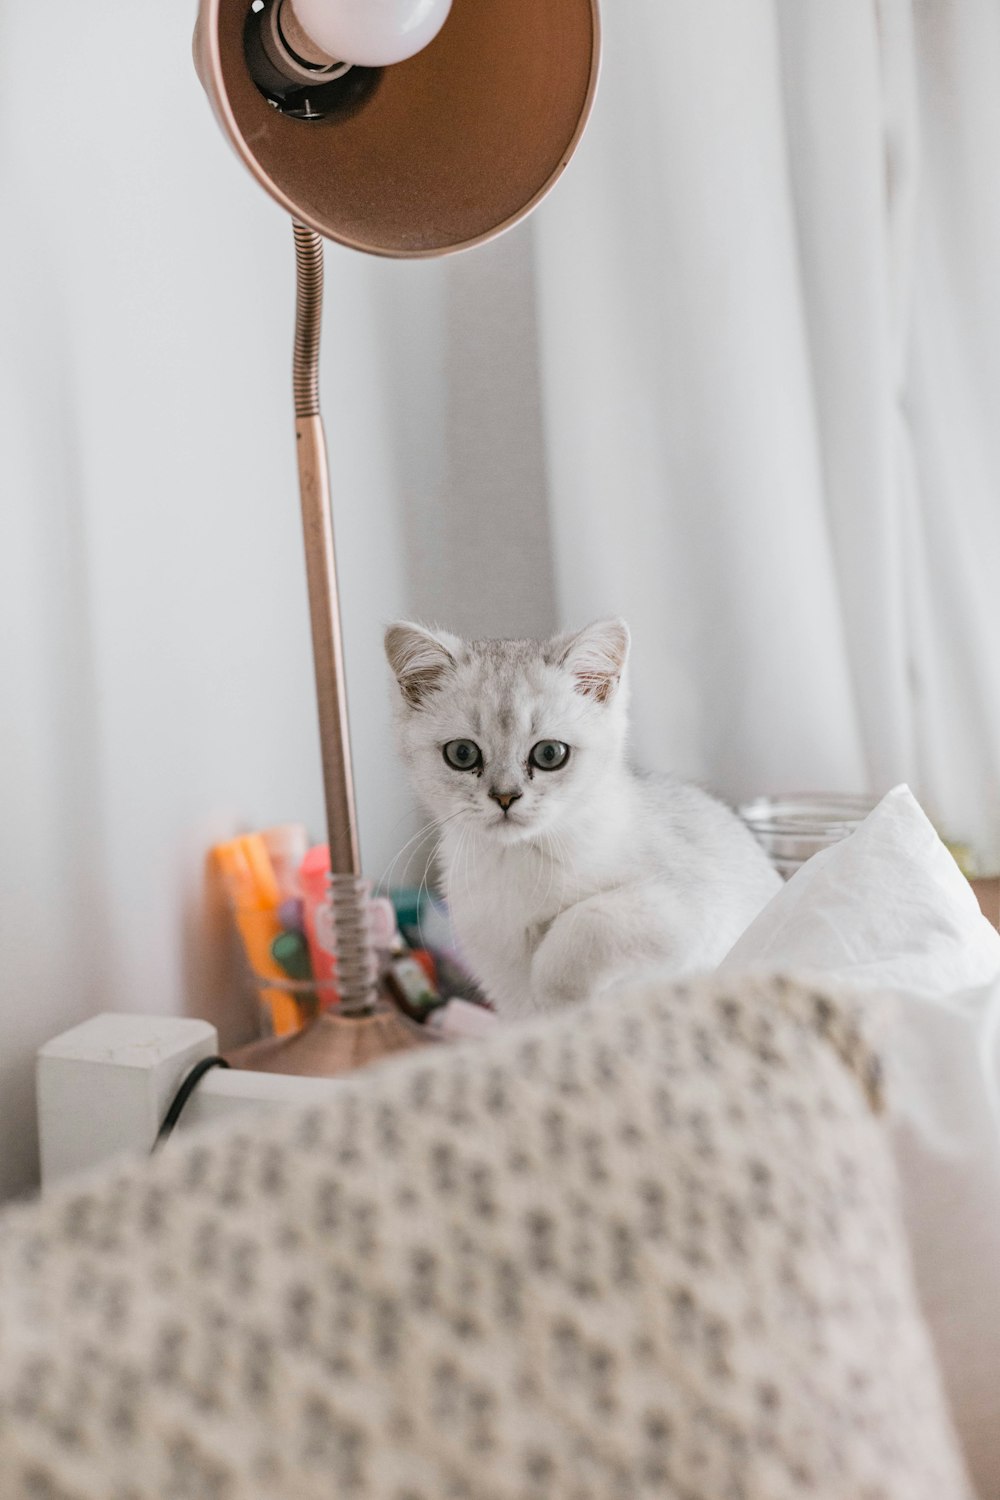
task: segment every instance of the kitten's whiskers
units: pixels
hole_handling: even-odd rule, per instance
[[[391,889],[391,881],[399,861],[417,842],[425,837],[433,828],[440,832],[449,823],[459,816],[459,813],[454,813],[443,819],[433,817],[420,828],[402,847],[393,858],[374,887],[376,895]],[[428,859],[428,863],[440,845],[440,837],[436,842],[431,854]],[[403,869],[404,877],[409,865],[409,859]]]

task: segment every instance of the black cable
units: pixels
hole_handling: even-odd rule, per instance
[[[172,1133],[191,1095],[203,1076],[214,1067],[230,1068],[230,1064],[222,1056],[209,1056],[199,1061],[185,1077],[174,1095],[157,1134],[152,1150],[154,1152],[167,1140]]]

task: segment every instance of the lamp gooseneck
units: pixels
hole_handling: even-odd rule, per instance
[[[319,416],[319,352],[321,332],[323,294],[324,249],[321,236],[297,222],[292,222],[296,260],[296,301],[293,364],[293,386],[295,417]]]

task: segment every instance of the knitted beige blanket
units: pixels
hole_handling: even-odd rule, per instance
[[[850,1018],[830,1000],[793,984],[726,980],[681,987],[651,986],[468,1046],[395,1060],[349,1083],[330,1106],[183,1138],[152,1164],[123,1167],[4,1218],[0,1232],[0,1495],[5,1500],[575,1500],[786,1500],[957,1500],[968,1493],[911,1283],[887,1149],[876,1113],[877,1066]]]

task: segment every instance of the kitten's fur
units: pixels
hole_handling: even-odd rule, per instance
[[[401,622],[386,631],[386,653],[398,684],[397,727],[402,752],[418,795],[440,825],[445,893],[463,952],[482,987],[504,1015],[523,1015],[566,1003],[653,966],[678,975],[714,967],[781,884],[750,832],[728,808],[693,786],[633,772],[626,763],[627,698],[624,675],[630,637],[625,622],[610,619],[548,641],[464,641],[447,633]],[[547,739],[570,745],[568,762],[558,770],[535,769],[527,759],[533,746]],[[443,755],[444,744],[465,738],[480,748],[482,765],[472,770],[453,770]],[[489,793],[521,793],[505,811]]]

